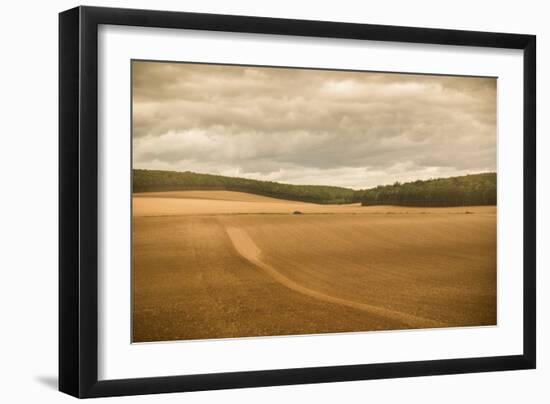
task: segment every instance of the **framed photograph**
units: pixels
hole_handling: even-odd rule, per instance
[[[174,12],[80,7],[59,14],[60,255],[59,390],[79,398],[526,369],[536,368],[535,163],[536,40],[534,35],[512,34]]]

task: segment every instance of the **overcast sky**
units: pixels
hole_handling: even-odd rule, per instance
[[[343,186],[358,189],[401,181],[496,171],[496,79],[272,68],[145,62],[133,62],[133,134],[134,168],[159,169],[228,175],[298,184],[319,184]]]

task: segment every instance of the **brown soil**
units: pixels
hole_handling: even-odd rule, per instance
[[[496,325],[496,207],[433,208],[363,207],[356,205],[322,205],[285,201],[242,193],[223,191],[188,191],[134,195],[133,244],[133,342],[319,333],[461,326]],[[292,215],[297,209],[304,215]]]

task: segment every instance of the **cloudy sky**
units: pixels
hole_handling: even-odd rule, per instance
[[[298,184],[319,184],[343,186],[359,189],[401,181],[496,171],[496,79],[273,68],[148,62],[133,61],[133,168],[159,169],[228,175]]]

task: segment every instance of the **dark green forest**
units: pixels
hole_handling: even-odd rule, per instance
[[[397,182],[392,185],[382,186],[357,192],[356,196],[363,206],[376,205],[426,206],[440,206],[496,205],[497,193],[497,180],[496,173],[485,173],[458,177],[431,179],[424,181],[420,180],[401,184]]]
[[[224,190],[245,192],[282,199],[293,200],[323,204],[342,204],[354,202],[354,190],[340,187],[308,185],[295,185],[233,177],[188,172],[178,172],[154,170],[133,170],[133,192],[169,191],[178,190]]]
[[[186,172],[135,169],[133,173],[133,192],[173,191],[180,190],[224,190],[245,192],[282,199],[327,204],[342,204],[359,202],[363,205],[439,206],[496,205],[496,173],[486,173],[447,178],[442,178],[402,183],[397,182],[392,185],[381,186],[364,190],[355,190],[343,187],[308,185],[295,185],[233,177]]]

